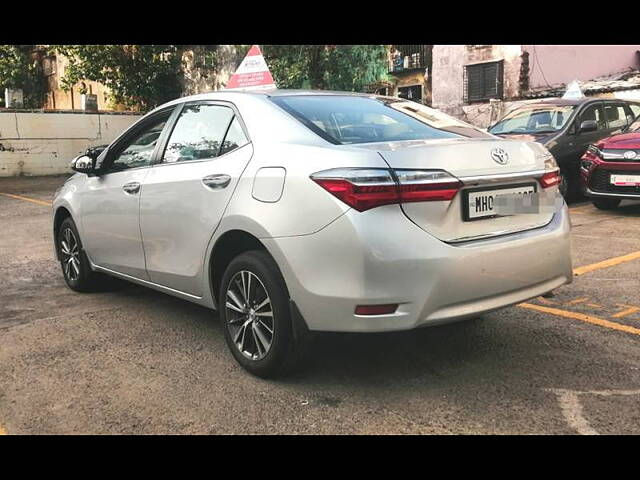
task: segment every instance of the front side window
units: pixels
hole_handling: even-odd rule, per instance
[[[605,120],[602,106],[599,104],[592,104],[594,105],[587,106],[580,115],[578,127],[585,121],[590,120],[596,121],[598,130],[603,130],[607,128],[607,125]]]
[[[322,95],[294,95],[273,97],[270,99],[316,133],[334,144],[352,144],[412,140],[454,138],[488,135],[480,130],[415,102],[362,96]]]
[[[225,106],[209,104],[192,104],[184,107],[171,134],[162,159],[162,163],[173,163],[186,161],[210,159],[219,156],[222,150],[223,141],[234,117],[234,111],[230,108]]]
[[[624,105],[618,104],[606,104],[604,110],[606,119],[608,124],[608,128],[619,128],[626,127],[628,123],[627,114],[625,111]]]
[[[640,133],[640,114],[631,124],[627,130],[627,132]]]
[[[494,134],[527,134],[550,133],[558,131],[564,127],[572,114],[575,107],[571,105],[534,105],[523,107],[511,112],[491,128],[490,132]]]
[[[159,115],[151,124],[143,128],[121,147],[117,148],[113,156],[113,162],[111,163],[110,170],[118,171],[132,168],[136,168],[150,165],[152,155],[159,137],[169,117],[171,112],[167,112]]]

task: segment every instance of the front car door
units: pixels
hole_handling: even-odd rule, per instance
[[[212,236],[222,216],[240,177],[252,155],[253,149],[238,111],[230,103],[222,102],[202,101],[183,104],[162,153],[146,178],[140,206],[140,225],[145,251],[147,271],[152,282],[193,295],[202,296],[205,251]]]
[[[83,243],[92,262],[101,267],[141,279],[149,279],[146,270],[139,221],[139,209],[140,195],[145,180],[151,168],[152,156],[173,109],[174,108],[157,113],[137,124],[101,156],[98,175],[87,178],[86,188],[80,194]]]

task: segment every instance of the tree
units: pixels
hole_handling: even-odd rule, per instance
[[[180,96],[181,90],[179,79],[181,71],[181,49],[175,45],[58,45],[53,47],[54,51],[67,57],[68,62],[62,81],[63,89],[68,90],[82,80],[96,81],[109,88],[112,101],[130,108],[147,110]]]
[[[30,57],[34,47],[33,45],[0,45],[0,90],[3,98],[5,88],[18,89],[22,89],[24,96],[24,106],[29,108],[40,108],[44,94],[44,82],[41,73],[39,63],[34,59]]]
[[[352,91],[362,91],[367,84],[386,79],[387,75],[387,46],[383,45],[265,45],[263,49],[264,55],[279,88],[304,88]]]

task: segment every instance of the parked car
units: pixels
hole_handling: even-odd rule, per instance
[[[581,178],[584,194],[589,197],[597,208],[605,210],[616,208],[623,199],[640,200],[640,116],[620,134],[606,138],[589,146],[581,161]]]
[[[398,98],[331,92],[273,90],[258,93],[225,91],[177,99],[154,110],[133,125],[96,158],[84,155],[73,161],[74,174],[55,195],[53,229],[55,248],[67,286],[80,292],[98,288],[103,274],[125,279],[219,311],[226,341],[235,359],[252,374],[271,377],[293,366],[309,335],[316,331],[373,332],[404,330],[465,319],[542,295],[572,280],[568,209],[558,192],[559,170],[551,154],[539,143],[505,141],[430,108]],[[138,140],[160,131],[153,145]],[[149,145],[149,153],[141,157],[140,144]],[[135,144],[137,155],[128,154]]]
[[[640,103],[616,99],[585,98],[577,100],[552,99],[524,105],[511,112],[489,129],[490,133],[506,138],[535,141],[541,143],[552,153],[561,169],[562,179],[560,189],[565,198],[575,198],[580,192],[579,168],[580,160],[589,145],[613,134],[628,126],[640,112]]]

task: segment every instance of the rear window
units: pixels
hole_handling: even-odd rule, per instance
[[[297,95],[272,97],[272,101],[291,114],[316,133],[334,144],[352,144],[424,139],[435,139],[491,136],[480,130],[437,111],[413,102],[375,97],[365,97],[330,95]]]

